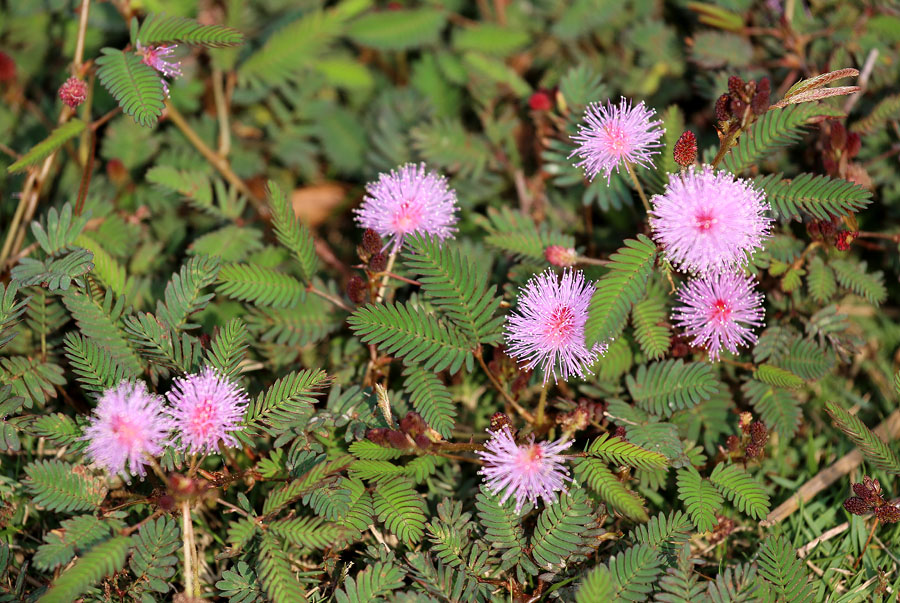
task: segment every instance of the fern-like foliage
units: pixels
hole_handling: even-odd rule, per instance
[[[658,588],[661,592],[656,594],[655,601],[662,603],[683,603],[698,600],[704,593],[704,585],[699,583],[699,575],[693,571],[693,565],[691,560],[690,545],[684,543],[678,554],[675,566],[667,569],[665,575],[658,580]]]
[[[241,318],[234,318],[224,325],[212,340],[206,355],[207,361],[223,375],[230,378],[235,377],[239,372],[241,363],[249,346],[249,334]]]
[[[219,268],[219,259],[202,256],[194,256],[183,265],[178,273],[174,274],[165,289],[164,296],[166,302],[158,301],[156,315],[170,327],[175,330],[182,330],[195,328],[200,325],[187,322],[190,316],[204,308],[215,295],[211,293],[207,294],[201,293],[204,288],[215,282]]]
[[[710,480],[722,494],[742,512],[756,519],[763,519],[770,509],[770,501],[763,486],[751,475],[742,468],[733,464],[720,463],[715,468],[710,476]]]
[[[814,116],[823,114],[823,108],[814,103],[794,104],[781,108],[774,108],[768,111],[749,127],[746,132],[742,133],[737,144],[725,155],[722,164],[730,173],[739,174],[776,150],[782,148],[799,140],[805,127]]]
[[[734,568],[729,567],[717,574],[715,581],[710,582],[706,594],[713,603],[757,603],[761,599],[760,595],[766,592],[766,583],[758,578],[756,564],[737,564]]]
[[[424,502],[415,489],[413,482],[401,477],[397,477],[380,482],[373,494],[373,508],[375,513],[388,530],[408,546],[418,543],[423,539],[427,508]]]
[[[884,302],[887,298],[887,291],[884,284],[884,279],[882,271],[867,272],[867,262],[855,262],[843,259],[835,259],[830,264],[835,273],[838,282],[842,287],[867,300],[877,306]]]
[[[636,526],[628,535],[628,539],[636,544],[646,544],[658,550],[666,559],[666,565],[674,565],[677,551],[689,541],[693,529],[693,525],[689,517],[681,511],[670,511],[668,515],[662,513],[652,518],[645,524]]]
[[[162,81],[155,69],[143,63],[141,59],[136,53],[123,51],[111,48],[101,48],[102,56],[97,59],[97,76],[102,84],[119,104],[125,114],[130,116],[140,125],[148,127],[155,125],[165,106],[165,94]]]
[[[852,124],[850,130],[857,133],[865,134],[869,134],[876,131],[892,120],[900,119],[900,94],[895,94],[887,97],[878,103],[868,116]]]
[[[422,417],[429,427],[441,434],[444,438],[448,438],[454,425],[457,412],[448,388],[444,384],[433,372],[426,371],[419,367],[407,367],[404,371],[404,389],[409,395],[409,400],[413,407]]]
[[[798,339],[791,343],[787,353],[778,362],[782,368],[790,371],[805,380],[812,381],[820,379],[830,370],[834,363],[833,355],[817,345],[815,341],[810,339]]]
[[[12,329],[25,311],[29,298],[16,299],[16,295],[18,291],[17,285],[13,283],[6,285],[0,282],[0,349],[8,343],[17,335],[17,331],[12,331]]]
[[[584,490],[574,488],[567,493],[562,494],[556,502],[545,507],[539,516],[531,540],[532,556],[537,566],[546,570],[553,570],[564,564],[568,558],[580,549],[582,540],[581,535],[593,520],[591,506]]]
[[[533,567],[528,557],[525,553],[526,541],[524,530],[519,519],[514,512],[514,500],[510,498],[501,503],[499,496],[489,491],[486,487],[482,486],[476,497],[475,505],[478,511],[478,517],[492,548],[496,551],[502,551],[500,558],[501,569],[507,569],[521,563],[528,571],[537,572],[537,568]]]
[[[50,360],[43,360],[39,357],[31,358],[20,356],[10,357],[0,357],[0,383],[11,385],[14,393],[25,398],[25,407],[30,408],[35,404],[43,406],[49,398],[57,397],[55,387],[65,384],[62,368]]]
[[[471,344],[454,326],[446,324],[430,314],[409,304],[398,303],[386,305],[368,305],[355,311],[347,320],[351,328],[365,343],[375,344],[382,352],[403,358],[405,365],[421,364],[424,370],[437,372],[447,369],[452,373],[458,372],[465,363],[467,370],[472,370],[474,363]]]
[[[615,588],[612,600],[637,601],[646,600],[653,591],[653,585],[661,571],[661,560],[657,551],[649,545],[640,544],[629,548],[610,559],[608,566],[610,574],[614,582]]]
[[[403,586],[404,572],[394,564],[377,562],[370,565],[353,577],[347,576],[342,589],[335,591],[334,596],[338,603],[367,603],[381,600],[395,590]]]
[[[243,43],[243,34],[231,28],[219,25],[202,25],[195,20],[176,16],[168,16],[164,14],[150,14],[143,21],[133,42],[138,41],[145,46],[152,45],[168,45],[181,43],[212,48],[219,48],[239,45]]]
[[[644,235],[639,235],[637,240],[629,239],[625,241],[625,245],[610,257],[609,272],[600,279],[589,306],[589,316],[585,328],[586,344],[591,346],[598,342],[604,342],[619,336],[624,328],[627,317],[633,306],[639,301],[646,291],[646,284],[652,272],[656,257],[656,245]]]
[[[861,451],[867,462],[878,468],[893,474],[900,475],[900,460],[888,444],[874,433],[857,417],[851,414],[833,402],[827,402],[825,408],[837,427],[847,435]]]
[[[802,213],[820,220],[829,220],[833,217],[844,216],[858,212],[869,204],[872,194],[868,189],[846,180],[808,173],[803,173],[792,179],[782,179],[781,173],[757,177],[752,181],[756,188],[765,191],[767,200],[778,218],[783,220],[800,219]]]
[[[269,524],[269,529],[280,538],[293,545],[301,548],[322,549],[330,547],[340,540],[342,532],[338,526],[331,524],[320,518],[312,517],[293,517],[275,521]]]
[[[84,283],[79,277],[83,276],[94,268],[92,252],[82,248],[75,248],[69,252],[44,260],[27,257],[20,259],[18,264],[11,270],[11,278],[21,286],[37,285],[42,284],[51,291],[62,290],[67,290],[73,281],[80,286]]]
[[[272,219],[278,241],[286,248],[292,252],[297,260],[304,278],[308,282],[312,281],[318,266],[318,257],[315,250],[315,244],[308,227],[299,223],[293,209],[293,206],[289,203],[280,187],[273,181],[268,182],[268,197],[272,214]]]
[[[311,406],[315,401],[314,396],[318,395],[320,390],[328,381],[328,376],[324,371],[307,369],[299,372],[293,372],[278,380],[264,392],[260,394],[248,408],[244,420],[245,428],[241,434],[249,436],[259,431],[276,432],[286,428],[311,412]]]
[[[613,509],[619,513],[635,521],[647,521],[648,517],[643,501],[638,495],[626,488],[624,484],[616,478],[605,462],[596,458],[586,458],[577,460],[574,466],[575,474],[579,481],[585,484]]]
[[[810,295],[814,301],[821,303],[827,303],[837,291],[837,285],[833,270],[817,255],[810,260],[808,267],[807,283]]]
[[[481,343],[495,343],[500,337],[500,330],[505,317],[494,317],[501,300],[496,295],[496,286],[487,287],[487,275],[471,261],[461,255],[459,249],[435,238],[415,234],[407,240],[408,251],[404,255],[405,263],[418,278],[427,297],[434,306],[442,310],[469,340]]]
[[[489,234],[485,239],[486,244],[519,258],[535,260],[541,262],[545,262],[545,251],[548,246],[555,245],[561,246],[567,249],[574,247],[574,238],[549,229],[545,222],[539,229],[530,217],[505,207],[499,210],[489,206],[487,214],[489,221],[484,225]]]
[[[337,314],[331,310],[327,302],[316,296],[307,296],[305,302],[290,308],[250,308],[250,313],[247,317],[248,326],[262,341],[294,347],[321,341],[342,325],[343,314]]]
[[[590,570],[587,574],[576,592],[575,599],[576,603],[594,603],[602,601],[615,601],[614,597],[616,593],[617,584],[613,576],[606,565],[599,565]]]
[[[272,533],[270,532],[263,535],[260,542],[258,563],[256,567],[259,581],[266,593],[269,601],[276,603],[289,603],[306,600],[304,590],[297,578],[288,554],[284,551],[282,542]]]
[[[305,289],[301,283],[291,276],[273,269],[250,264],[239,264],[235,263],[223,265],[217,277],[219,285],[217,291],[233,299],[252,303],[258,306],[281,308],[292,308],[305,299]]]
[[[635,377],[626,376],[626,383],[633,400],[642,408],[656,415],[671,416],[675,411],[692,407],[718,393],[721,385],[708,363],[685,363],[680,359],[670,360],[640,366]]]
[[[182,170],[170,165],[157,165],[146,172],[145,179],[163,190],[173,192],[191,201],[193,205],[210,211],[213,206],[213,194],[209,177],[205,171],[195,170]]]
[[[181,531],[176,521],[166,516],[162,516],[143,525],[137,533],[132,536],[133,550],[129,566],[136,579],[133,585],[133,590],[141,591],[146,590],[164,594],[170,590],[169,581],[175,573],[178,559],[175,553],[181,547]]]
[[[758,366],[754,372],[754,378],[762,382],[772,386],[790,389],[796,389],[803,387],[804,383],[803,379],[788,370],[765,363]]]
[[[587,454],[598,457],[606,461],[620,465],[627,465],[635,468],[651,470],[666,468],[669,460],[662,454],[644,449],[618,437],[611,437],[607,432],[594,440],[587,449]]]
[[[187,374],[198,368],[202,353],[202,349],[197,338],[186,333],[179,334],[152,314],[143,312],[125,318],[125,329],[129,334],[131,342],[148,362],[153,374],[164,375],[170,370]]]
[[[7,168],[9,173],[15,173],[20,172],[31,166],[35,165],[55,152],[67,142],[77,136],[84,131],[86,124],[79,119],[73,118],[53,130],[48,137],[33,147]]]
[[[84,389],[88,391],[101,392],[117,384],[123,380],[135,378],[137,374],[128,371],[126,367],[116,362],[106,349],[101,347],[94,341],[76,332],[68,332],[64,338],[65,355],[69,362],[72,370]]]
[[[63,302],[76,322],[82,335],[92,340],[99,346],[107,350],[118,364],[131,374],[140,374],[142,370],[141,363],[129,341],[120,320],[126,310],[124,297],[114,302],[112,294],[107,292],[102,301],[74,291],[71,291],[63,297]]]
[[[803,416],[802,406],[797,398],[789,392],[776,385],[755,380],[749,380],[741,387],[744,394],[765,425],[771,430],[777,431],[786,442],[793,436],[799,426]]]
[[[816,600],[816,589],[809,581],[809,575],[805,564],[799,560],[793,546],[782,536],[774,536],[767,539],[761,546],[758,559],[759,567],[759,575],[771,584],[775,591],[776,600],[804,603]]]
[[[666,307],[665,298],[658,290],[651,288],[644,299],[632,308],[632,320],[635,330],[635,338],[641,349],[648,359],[657,359],[663,357],[670,346],[671,336],[671,329],[668,323],[668,311]]]
[[[708,481],[703,479],[693,467],[679,469],[677,475],[678,497],[684,502],[686,509],[698,531],[705,532],[712,529],[717,523],[716,514],[719,510],[723,502],[722,494]]]
[[[45,544],[39,546],[33,558],[34,565],[45,571],[51,570],[69,563],[77,552],[82,553],[108,537],[112,527],[110,523],[99,519],[92,515],[82,515],[61,521],[60,529],[46,533],[44,537]]]
[[[222,574],[222,579],[215,584],[222,596],[228,597],[229,603],[262,603],[265,599],[256,574],[247,563],[240,561],[231,569],[225,570]]]
[[[72,465],[55,459],[53,460],[35,461],[25,467],[25,472],[29,479],[24,483],[34,498],[31,502],[52,511],[71,512],[94,511],[105,497],[107,491],[104,478],[92,478],[85,467]]]
[[[125,567],[126,557],[131,545],[131,539],[126,537],[115,537],[94,547],[83,556],[70,568],[62,574],[51,584],[50,588],[40,599],[41,603],[68,603],[75,600],[91,588],[98,585],[103,578]]]
[[[65,203],[60,211],[54,207],[50,208],[43,220],[31,222],[31,230],[33,235],[43,251],[48,255],[53,255],[73,245],[88,221],[88,215],[73,216],[73,210],[70,203]]]

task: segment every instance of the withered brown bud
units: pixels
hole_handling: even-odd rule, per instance
[[[737,98],[732,98],[730,102],[730,108],[731,112],[735,117],[740,118],[742,117],[747,107],[747,103],[741,99]]]
[[[728,83],[728,87],[729,93],[733,98],[739,98],[743,95],[744,91],[744,81],[738,76],[734,75],[729,77]]]
[[[175,507],[176,502],[173,496],[166,494],[159,497],[156,502],[159,508],[165,512],[171,512]]]
[[[384,271],[387,267],[387,262],[388,260],[386,255],[382,253],[376,253],[371,256],[368,265],[368,270],[374,273],[379,273]]]
[[[758,82],[757,89],[752,99],[751,104],[753,112],[757,115],[762,115],[768,110],[770,103],[770,81],[768,77],[764,77]]]
[[[370,254],[376,254],[381,252],[383,246],[382,239],[378,233],[371,229],[366,229],[363,234],[362,245],[363,249]]]
[[[347,294],[351,301],[357,304],[363,303],[365,299],[367,286],[365,281],[356,274],[349,279],[347,286]]]
[[[900,521],[900,509],[892,504],[885,504],[875,508],[874,512],[875,516],[883,523],[895,523]]]
[[[627,433],[627,429],[623,426],[616,426],[615,433],[614,431],[614,436],[619,438],[622,439],[626,439]]]
[[[428,450],[432,447],[432,443],[430,439],[423,434],[421,434],[417,436],[416,435],[415,440],[416,446],[424,450]]]
[[[509,427],[512,432],[512,425],[510,419],[505,413],[497,412],[492,415],[489,428],[493,432],[501,431],[505,427]]]
[[[870,506],[864,499],[857,497],[850,497],[844,501],[843,506],[850,513],[856,515],[864,515],[869,512]]]
[[[855,157],[859,152],[861,148],[861,138],[858,133],[852,132],[847,135],[847,140],[845,146],[845,151],[848,157],[851,158]]]
[[[675,145],[673,151],[674,160],[680,167],[687,167],[695,163],[697,156],[697,143],[695,135],[689,130],[685,130],[681,135]]]
[[[749,428],[749,432],[752,443],[758,446],[764,445],[768,438],[768,434],[767,429],[763,423],[758,421],[752,423]]]
[[[726,447],[729,451],[733,452],[737,451],[740,444],[740,438],[735,435],[729,435],[726,439]]]
[[[381,445],[385,445],[385,437],[389,429],[381,428],[374,428],[366,430],[365,438],[377,444]]]
[[[745,452],[745,456],[748,458],[755,458],[761,455],[762,449],[758,446],[751,443],[746,446]]]
[[[404,432],[395,430],[389,430],[385,435],[386,442],[392,447],[400,449],[405,449],[410,447],[410,443]]]
[[[730,105],[730,98],[728,94],[723,94],[718,99],[715,106],[715,115],[717,120],[721,122],[727,121],[731,118]]]
[[[400,420],[400,429],[414,438],[426,431],[427,425],[421,416],[417,412],[409,411],[403,419]]]

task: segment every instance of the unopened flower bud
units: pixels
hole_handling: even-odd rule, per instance
[[[747,107],[747,103],[741,99],[737,98],[732,98],[730,102],[730,108],[731,112],[735,117],[740,118],[742,117]]]
[[[844,501],[843,506],[850,513],[856,515],[864,515],[869,512],[870,506],[864,499],[857,497],[850,497]]]
[[[740,439],[735,435],[729,435],[726,439],[726,448],[731,452],[736,452],[740,444]]]
[[[740,98],[744,93],[744,81],[738,76],[734,75],[729,77],[728,83],[728,87],[729,93],[733,98]]]
[[[347,286],[347,295],[354,303],[359,304],[365,300],[366,292],[366,282],[356,274],[349,279]]]
[[[859,134],[855,132],[847,134],[847,140],[845,146],[845,151],[848,157],[851,158],[855,157],[859,152],[861,148],[861,138]]]
[[[371,256],[369,261],[368,268],[370,272],[376,273],[380,273],[386,270],[387,264],[387,258],[385,254],[381,253],[376,253]]]
[[[716,119],[720,122],[728,121],[731,117],[730,106],[730,98],[728,94],[723,94],[718,99],[715,106],[715,113]]]
[[[404,432],[395,430],[388,430],[385,436],[387,443],[394,448],[403,449],[409,448],[410,444],[409,440]]]
[[[513,430],[511,422],[509,418],[505,413],[497,412],[492,415],[489,428],[493,432],[501,431],[505,427],[509,427],[511,431]]]
[[[751,443],[752,444],[748,444],[745,450],[745,456],[748,458],[755,458],[761,455],[762,451],[760,447],[756,445]]]
[[[771,89],[769,77],[764,77],[758,82],[756,91],[752,99],[751,104],[753,112],[757,115],[762,115],[768,110],[770,103],[770,97]]]
[[[768,438],[768,434],[767,429],[763,423],[757,421],[751,424],[749,428],[749,432],[752,443],[762,447]]]
[[[381,445],[385,445],[385,437],[388,431],[387,429],[383,428],[371,428],[366,431],[365,438],[375,443]]]
[[[885,504],[875,508],[874,513],[877,518],[883,523],[895,523],[900,521],[900,509],[892,504]]]
[[[836,122],[831,125],[830,140],[831,148],[837,150],[843,150],[847,143],[847,131],[843,124],[839,122]]]
[[[64,84],[59,89],[58,94],[63,103],[67,105],[72,109],[76,108],[85,101],[87,92],[85,82],[73,76],[68,78]]]
[[[616,426],[615,433],[614,431],[614,436],[621,439],[626,439],[627,435],[627,431],[625,427],[623,426]]]
[[[431,441],[426,435],[422,434],[416,436],[415,439],[416,446],[424,450],[427,450],[431,448],[433,443]]]
[[[844,230],[838,232],[835,241],[835,248],[841,251],[846,251],[850,249],[851,244],[859,235],[858,231],[853,232]]]
[[[362,245],[366,252],[370,254],[375,254],[380,252],[383,247],[382,239],[378,233],[372,229],[366,229],[363,234]]]
[[[532,110],[539,111],[549,111],[553,106],[551,92],[546,90],[541,89],[532,94],[529,99],[529,106]]]
[[[419,413],[411,411],[400,421],[400,429],[414,438],[424,432],[427,427],[425,422]]]
[[[674,147],[673,152],[674,159],[677,164],[682,167],[687,167],[695,163],[697,158],[697,143],[695,135],[690,130],[686,130],[679,138]]]
[[[17,73],[15,61],[8,55],[6,53],[0,52],[0,82],[10,82],[15,80]]]
[[[557,245],[550,245],[545,250],[545,257],[550,264],[559,267],[569,267],[575,265],[577,256],[576,252],[574,248],[567,248]]]

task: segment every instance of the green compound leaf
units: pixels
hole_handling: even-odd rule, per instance
[[[872,194],[868,189],[843,179],[832,178],[828,176],[803,173],[792,179],[782,179],[781,173],[754,178],[753,186],[766,192],[766,198],[777,217],[783,220],[795,219],[800,220],[803,213],[820,220],[829,220],[833,217],[845,216],[857,213],[871,203]]]
[[[551,570],[564,564],[569,557],[578,551],[582,543],[581,535],[590,523],[594,521],[591,505],[584,490],[574,489],[567,493],[563,493],[555,503],[546,506],[539,516],[531,541],[532,547],[532,556],[537,566],[546,570]]]
[[[647,521],[649,517],[644,506],[644,501],[636,494],[625,487],[610,470],[605,461],[595,458],[587,458],[576,461],[574,465],[575,474],[580,482],[585,484],[599,495],[601,499],[618,512],[634,521]]]
[[[38,601],[42,603],[69,603],[76,600],[82,594],[92,587],[97,586],[103,578],[125,567],[126,557],[132,542],[131,538],[125,537],[115,537],[94,547],[83,556],[70,568],[63,573],[51,584],[50,588]]]
[[[847,435],[861,451],[867,462],[878,468],[893,474],[900,475],[900,461],[890,446],[874,433],[857,417],[851,414],[833,402],[827,402],[825,408],[837,427]]]
[[[316,272],[318,265],[318,256],[316,255],[315,244],[309,229],[306,225],[300,224],[293,210],[293,206],[289,203],[280,187],[275,182],[270,180],[268,184],[268,198],[272,213],[272,219],[278,241],[286,248],[292,252],[297,259],[306,282],[311,282]]]
[[[190,44],[210,48],[219,48],[239,45],[243,43],[243,34],[231,28],[219,25],[202,25],[195,20],[176,16],[168,16],[164,14],[150,14],[144,19],[135,39],[145,46],[154,45]]]
[[[805,564],[797,558],[797,554],[793,546],[783,536],[774,536],[767,539],[760,548],[758,560],[759,566],[759,575],[773,586],[776,594],[776,600],[794,603],[805,603],[817,600],[816,595],[816,588],[809,582],[809,574]]]
[[[60,148],[67,142],[84,131],[86,124],[78,118],[74,118],[54,129],[48,137],[33,147],[18,160],[7,168],[9,173],[15,173],[23,171],[27,168],[36,164],[52,154]]]
[[[646,450],[627,441],[606,433],[594,440],[586,451],[588,455],[600,458],[610,463],[621,465],[627,465],[635,468],[653,470],[667,467],[669,460],[663,455],[652,451]]]
[[[69,512],[94,511],[106,496],[105,478],[92,478],[84,466],[74,465],[58,460],[34,461],[25,467],[25,472],[29,479],[24,484],[33,497],[33,503],[52,511]]]
[[[626,382],[629,392],[638,406],[656,415],[671,416],[675,411],[690,408],[720,392],[721,384],[716,377],[710,364],[699,362],[686,364],[681,359],[664,361],[640,366],[635,376],[627,375]]]
[[[132,52],[127,53],[113,48],[101,48],[102,56],[96,59],[97,75],[101,83],[110,93],[125,113],[130,116],[139,124],[146,127],[153,127],[165,108],[165,93],[159,73],[151,67],[143,63],[140,57]]]
[[[723,502],[722,496],[710,482],[703,479],[695,469],[690,467],[681,469],[677,472],[678,497],[684,504],[692,520],[698,531],[705,532],[712,529],[718,523],[716,516]]]
[[[735,504],[738,509],[755,519],[763,519],[770,509],[770,501],[763,486],[752,476],[739,466],[732,464],[720,463],[715,468],[710,476],[710,480],[727,499]]]
[[[388,530],[409,547],[420,542],[424,535],[424,528],[427,515],[427,509],[422,498],[415,489],[413,482],[400,476],[379,482],[373,493],[373,507],[375,513]]]
[[[354,20],[347,28],[348,37],[358,44],[382,50],[401,50],[423,46],[436,42],[446,22],[445,14],[441,11],[425,8],[421,9],[393,10],[367,14]]]

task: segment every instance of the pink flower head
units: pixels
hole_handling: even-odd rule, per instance
[[[652,167],[652,155],[659,153],[659,149],[662,145],[660,139],[666,131],[661,127],[663,122],[658,120],[652,121],[655,110],[646,106],[643,101],[634,106],[626,99],[622,97],[618,106],[613,105],[609,100],[606,104],[594,103],[587,107],[584,117],[587,126],[579,124],[579,132],[571,138],[579,145],[569,156],[577,155],[580,159],[575,167],[583,167],[591,180],[601,172],[610,180],[613,168],[618,173],[620,167],[623,163],[638,164],[648,168]]]
[[[758,340],[751,328],[763,325],[764,311],[762,307],[764,296],[755,290],[755,279],[751,276],[745,276],[731,272],[723,272],[701,276],[688,281],[679,288],[678,298],[684,305],[673,310],[672,319],[677,326],[683,328],[686,336],[693,337],[692,345],[699,347],[705,346],[708,350],[710,360],[717,361],[722,347],[736,355],[738,346],[753,344]]]
[[[450,237],[456,229],[452,226],[457,222],[456,192],[448,188],[446,178],[434,172],[427,172],[424,164],[407,164],[387,174],[382,173],[376,182],[368,184],[362,206],[354,211],[357,223],[363,228],[372,229],[381,236],[390,240],[389,245],[395,250],[401,245],[405,236],[416,232],[428,234],[443,239]]]
[[[221,442],[228,446],[236,446],[238,442],[232,433],[243,429],[241,422],[249,400],[244,390],[219,374],[211,367],[206,367],[198,374],[192,374],[174,381],[173,388],[168,392],[167,397],[172,406],[168,411],[174,422],[175,430],[180,440],[179,449],[193,453],[202,452],[207,454],[218,452]]]
[[[585,326],[588,315],[588,308],[594,289],[593,285],[586,282],[581,271],[566,269],[560,280],[552,268],[530,279],[520,292],[518,313],[512,314],[509,319],[506,336],[508,346],[507,353],[524,364],[524,368],[530,370],[540,364],[545,371],[544,382],[552,375],[558,380],[557,373],[565,380],[576,374],[584,376],[587,370],[606,349],[606,345],[598,344],[589,350],[585,344]]]
[[[130,383],[124,380],[117,386],[106,390],[101,397],[82,439],[88,440],[87,454],[93,462],[105,468],[112,474],[125,474],[127,464],[127,474],[142,476],[146,474],[144,467],[148,456],[158,456],[162,454],[166,438],[172,427],[171,421],[163,414],[163,401],[161,397],[149,392],[143,382]]]
[[[672,174],[663,194],[654,196],[651,200],[653,208],[650,214],[650,222],[656,241],[662,245],[669,260],[679,268],[704,274],[725,269],[734,269],[746,261],[747,254],[760,247],[770,234],[772,219],[763,215],[769,207],[762,191],[756,189],[748,182],[737,179],[726,171],[715,172],[709,165],[699,169],[692,167],[682,174]]]
[[[484,476],[486,487],[493,493],[499,495],[502,490],[501,504],[514,494],[516,501],[515,513],[519,513],[525,501],[530,500],[534,505],[541,496],[546,504],[556,503],[557,491],[566,491],[565,482],[572,481],[564,464],[566,460],[560,453],[571,445],[571,441],[563,441],[535,443],[533,434],[527,443],[517,446],[508,425],[493,433],[491,438],[485,445],[486,451],[476,452],[484,460],[484,466],[479,472]]]
[[[164,45],[156,46],[152,45],[145,47],[138,40],[137,47],[137,53],[142,56],[142,62],[151,67],[167,78],[177,78],[182,76],[181,63],[172,59],[177,45],[168,46]],[[167,79],[160,78],[166,95],[168,97],[169,91]]]
[[[84,102],[87,94],[86,85],[84,81],[74,76],[68,78],[64,84],[58,89],[58,94],[63,103],[74,109]]]

